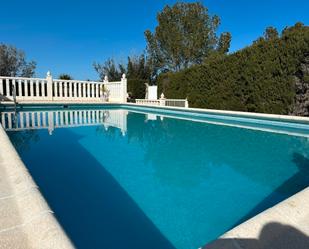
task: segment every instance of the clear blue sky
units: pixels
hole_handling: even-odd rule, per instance
[[[26,52],[27,58],[37,61],[37,76],[45,77],[47,70],[51,70],[54,77],[62,73],[68,73],[77,79],[94,79],[99,78],[91,66],[94,61],[103,61],[109,57],[123,63],[128,55],[136,55],[143,51],[145,47],[144,30],[149,29],[153,30],[156,25],[156,13],[162,9],[166,4],[172,4],[176,2],[171,0],[143,0],[128,1],[120,0],[108,1],[90,0],[86,1],[72,0],[35,1],[31,0],[24,1],[8,0],[1,0],[0,33],[0,42],[14,45]],[[257,37],[261,35],[267,26],[275,26],[280,30],[286,26],[290,26],[299,20],[309,26],[309,0],[204,0],[203,4],[209,8],[210,13],[219,15],[221,19],[221,25],[218,32],[227,31],[232,32],[232,39],[231,50],[234,51],[251,44]]]

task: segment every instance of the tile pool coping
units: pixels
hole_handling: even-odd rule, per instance
[[[309,237],[309,186],[307,188],[272,207],[260,213],[224,234],[214,241],[202,248],[212,249],[219,248],[225,249],[268,248],[270,243],[274,240],[278,241],[277,246],[271,248],[282,248],[283,242],[287,245],[295,245],[291,248],[301,248],[303,241],[295,241],[295,239],[279,231],[274,231],[265,238],[267,239],[261,240],[261,236],[266,226],[277,224],[277,226],[294,228],[300,233]],[[32,187],[35,191],[37,198],[40,202],[36,208],[43,206],[48,213],[45,228],[49,227],[53,229],[55,236],[46,239],[60,244],[53,244],[58,248],[72,248],[73,246],[56,220],[46,202],[35,185],[32,179],[0,124],[0,171],[13,170],[13,174],[16,176],[20,174],[29,181],[28,185]],[[167,110],[198,113],[224,115],[239,117],[271,120],[300,123],[309,125],[309,117],[305,117],[281,115],[219,110],[207,109],[158,106],[141,105],[137,105],[133,103],[109,103],[93,102],[85,103],[77,102],[73,103],[63,102],[52,103],[28,102],[19,103],[26,106],[38,106],[43,105],[47,107],[55,107],[63,105],[86,106],[108,106],[127,107],[137,109],[148,109]],[[45,239],[37,241],[39,235],[30,231],[27,238],[32,244],[39,243],[46,243]],[[28,217],[30,209],[24,207],[19,209],[22,217]],[[19,186],[14,182],[14,178],[6,177],[13,187],[18,191]],[[0,202],[3,188],[0,182]],[[0,245],[2,239],[1,226],[0,228]],[[21,201],[14,197],[15,204]],[[248,241],[255,241],[255,247]],[[8,165],[15,165],[10,170]],[[27,205],[34,206],[32,202]],[[297,247],[294,243],[300,243]],[[45,232],[39,231],[40,234]]]
[[[3,128],[0,123],[0,173],[1,177],[0,184],[0,248],[43,248],[47,249],[49,248],[70,249],[74,247],[53,214],[53,213],[27,170]]]

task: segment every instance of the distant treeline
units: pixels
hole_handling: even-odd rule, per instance
[[[302,70],[301,64],[309,54],[309,27],[297,22],[295,26],[284,29],[281,35],[273,28],[268,28],[265,32],[264,36],[255,41],[252,45],[232,54],[224,54],[214,53],[207,58],[203,64],[193,66],[188,69],[177,72],[170,72],[160,75],[158,79],[159,92],[164,92],[165,96],[169,98],[188,98],[191,107],[211,108],[243,111],[285,114],[289,113],[293,105],[296,93],[295,88],[295,82],[296,78],[304,84],[309,84],[309,77],[308,70]]]

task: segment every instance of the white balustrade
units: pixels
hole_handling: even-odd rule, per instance
[[[108,91],[108,101],[120,103],[126,102],[127,91],[126,93],[127,85],[126,87],[127,81],[124,74],[120,82],[108,82],[107,78],[105,78],[104,82],[93,81],[63,80],[53,79],[49,71],[45,79],[39,78],[9,77],[4,77],[0,76],[0,101],[13,101],[13,95],[16,94],[16,102],[33,102],[37,101],[44,102],[48,102],[52,101],[59,102],[63,101],[64,102],[102,102],[101,94],[102,85],[106,85],[104,89]]]
[[[179,107],[189,108],[188,100],[186,99],[168,99],[162,98],[157,100],[141,99],[137,99],[135,100],[137,105],[157,106],[162,106]]]

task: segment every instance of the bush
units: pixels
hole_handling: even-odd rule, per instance
[[[167,98],[188,98],[191,107],[195,107],[232,110],[283,114],[287,114],[293,102],[295,94],[295,90],[293,77],[298,70],[305,54],[309,51],[309,28],[299,23],[294,26],[285,29],[280,37],[272,37],[260,38],[249,47],[229,55],[214,54],[208,57],[206,61],[201,65],[195,66],[177,73],[167,73],[158,77],[158,86],[160,93],[162,90]]]

